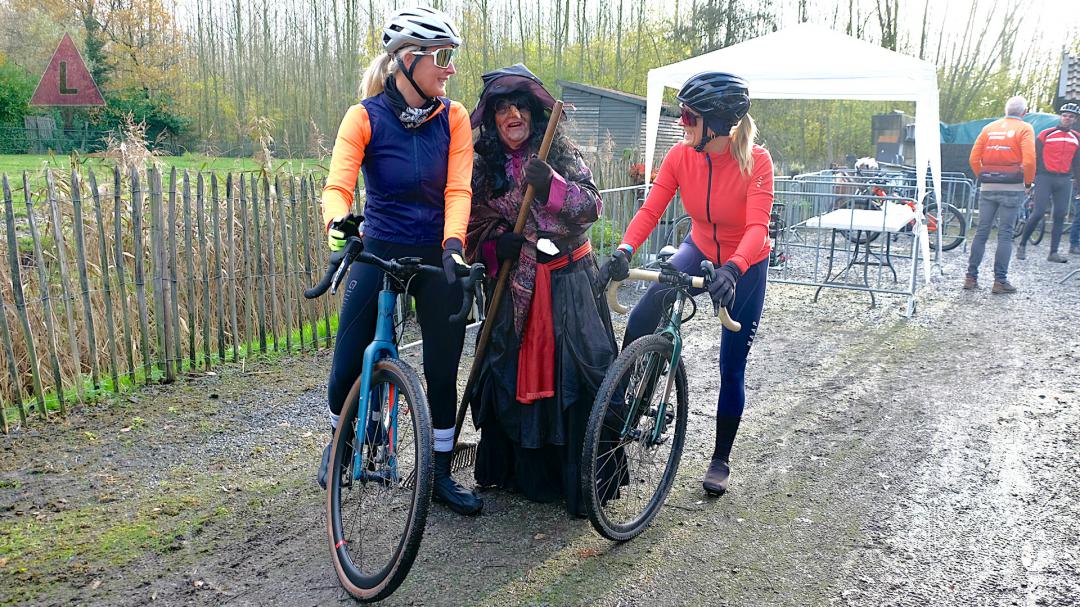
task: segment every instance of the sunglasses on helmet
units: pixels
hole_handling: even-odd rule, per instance
[[[411,54],[418,56],[432,56],[435,66],[441,69],[446,69],[451,66],[456,48],[441,48],[431,51],[412,51]]]
[[[691,111],[690,109],[683,105],[681,106],[680,124],[689,127],[695,127],[698,122],[699,116]]]

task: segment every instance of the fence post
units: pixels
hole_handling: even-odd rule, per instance
[[[203,307],[202,327],[203,341],[202,349],[204,357],[204,365],[206,369],[210,369],[212,361],[211,350],[211,332],[210,309],[211,309],[209,283],[209,268],[210,264],[204,219],[205,195],[205,182],[203,173],[199,172],[197,178],[196,202],[197,228],[198,226],[200,259],[202,263]]]
[[[315,219],[314,226],[318,228],[317,234],[323,234],[325,226],[322,222],[318,200],[315,177],[311,174],[311,182],[312,202],[310,213],[314,215]],[[330,348],[332,343],[330,323],[329,297],[320,297],[324,322],[325,344],[325,348]],[[326,266],[328,253],[321,245],[320,238],[315,240],[316,244],[315,246],[317,261],[317,267],[322,268]]]
[[[286,352],[292,352],[292,340],[291,331],[293,324],[293,316],[292,297],[294,293],[290,271],[289,257],[291,253],[288,236],[288,216],[285,196],[281,186],[280,176],[276,176],[275,185],[279,207],[279,222],[281,226],[281,240],[280,245],[283,273],[283,296],[285,311],[285,330]]]
[[[131,325],[126,277],[126,263],[124,258],[122,221],[123,215],[122,192],[122,169],[119,165],[114,170],[114,223],[115,255],[121,306],[121,315],[124,333],[125,351],[127,358],[128,377],[131,384],[135,385],[135,359],[133,347],[134,337]]]
[[[177,257],[177,208],[176,204],[177,190],[176,168],[172,167],[170,171],[168,213],[166,228],[168,232],[168,251],[166,264],[169,271],[171,314],[172,324],[165,329],[172,332],[172,341],[174,350],[175,374],[182,373],[182,361],[183,357],[180,324],[179,302],[180,296],[178,280]]]
[[[144,382],[148,383],[152,380],[153,372],[152,358],[149,337],[148,307],[146,299],[144,262],[145,244],[143,230],[143,200],[140,176],[137,168],[133,164],[129,168],[132,187],[132,210],[134,241],[134,284],[136,288],[136,295],[140,327],[140,339],[144,373]]]
[[[33,389],[40,410],[44,411],[45,406],[34,339],[30,326],[24,295],[18,251],[18,243],[15,231],[13,201],[8,178],[6,173],[3,177],[3,188],[9,263],[11,267],[11,284],[17,312],[20,320],[22,330],[29,352],[28,360],[31,372]],[[17,404],[21,423],[26,424],[27,413],[23,401],[20,397]],[[13,352],[9,357],[14,365],[14,357]],[[16,381],[16,390],[20,382]]]
[[[266,305],[265,299],[266,295],[266,276],[263,270],[263,264],[261,252],[261,241],[260,216],[258,202],[258,183],[256,175],[252,174],[251,180],[252,208],[252,216],[254,228],[255,266],[255,273],[258,294],[257,301],[257,308],[260,351],[265,354],[267,349],[265,317]]]
[[[245,174],[239,173],[240,223],[241,230],[244,295],[244,318],[243,341],[245,345],[245,359],[249,353],[248,348],[254,338],[252,327],[252,312],[254,300],[254,293],[253,261],[250,254],[249,237],[249,229],[246,184]]]
[[[223,363],[225,359],[224,350],[225,346],[224,327],[225,322],[224,303],[224,284],[222,268],[222,244],[220,234],[220,201],[217,176],[216,172],[211,174],[211,219],[213,223],[214,251],[214,260],[216,287],[216,296],[218,352],[218,363]]]
[[[278,328],[279,310],[278,305],[277,282],[277,265],[275,255],[275,235],[273,215],[274,215],[276,188],[271,193],[269,176],[264,176],[264,201],[266,212],[266,235],[268,270],[270,289],[270,311],[271,317],[269,323],[274,352],[279,351]]]
[[[168,278],[167,248],[165,235],[163,195],[160,168],[156,165],[148,168],[151,190],[150,206],[152,226],[151,231],[151,247],[154,266],[155,323],[160,351],[159,356],[159,367],[163,367],[166,384],[175,381],[175,371],[171,357],[172,352],[171,331],[172,317],[171,284]]]
[[[81,355],[79,349],[78,336],[75,330],[72,296],[69,287],[69,275],[66,261],[65,242],[62,232],[62,217],[57,200],[52,170],[47,168],[46,172],[47,192],[47,199],[52,217],[52,230],[55,243],[60,274],[61,289],[70,348],[75,370],[74,378],[78,399],[82,402],[85,397],[82,381],[82,370]]]
[[[82,209],[81,190],[82,182],[76,169],[71,170],[71,193],[74,215],[74,229],[76,249],[76,262],[79,275],[82,302],[85,313],[93,389],[100,390],[100,372],[98,362],[96,336],[87,270],[85,250],[84,225]]]
[[[290,223],[294,231],[292,255],[296,265],[294,286],[296,290],[293,295],[299,294],[305,286],[304,270],[301,264],[303,256],[299,250],[302,245],[307,242],[307,238],[303,237],[303,230],[298,213],[299,198],[303,194],[299,188],[300,182],[295,176],[290,176],[289,180],[290,218]],[[303,300],[298,298],[297,315],[297,322],[301,352],[306,351],[306,343],[304,333],[305,317]]]
[[[23,178],[23,184],[27,210],[28,225],[30,229],[38,275],[39,285],[43,306],[45,310],[45,318],[51,362],[56,392],[62,416],[66,411],[63,389],[63,378],[61,373],[57,348],[58,341],[56,333],[54,313],[50,296],[42,246],[35,219],[28,177],[24,171]],[[42,419],[47,418],[47,409],[43,394],[39,401],[39,414]],[[28,336],[28,346],[33,344],[28,323],[26,329]]]
[[[106,312],[105,324],[109,340],[110,372],[114,392],[119,392],[118,367],[118,354],[116,341],[115,320],[111,289],[111,280],[109,270],[108,250],[101,207],[101,199],[96,180],[96,176],[92,169],[87,172],[94,202],[95,219],[99,241],[99,249],[103,290],[103,296]]]
[[[311,227],[310,214],[308,210],[311,200],[309,196],[309,179],[302,175],[300,181],[302,202],[300,210],[302,221],[304,240],[304,268],[307,286],[314,284],[311,248]],[[311,321],[313,352],[317,352],[319,348],[319,332],[318,325],[319,317],[318,313],[319,307],[317,302],[308,302],[308,307],[311,312]]]
[[[6,317],[6,313],[3,302],[0,300],[0,340],[3,344],[5,357],[9,374],[11,379],[14,402],[22,404],[22,391],[20,387],[19,376],[15,363],[13,346]],[[9,430],[9,425],[6,413],[6,405],[0,399],[0,429],[6,435]],[[25,423],[25,416],[23,415],[23,423]]]
[[[236,276],[236,253],[234,204],[233,200],[234,192],[234,184],[233,173],[228,173],[226,187],[226,203],[227,239],[229,244],[228,273],[230,285],[229,290],[231,333],[233,346],[232,351],[232,361],[237,363],[240,346],[237,307],[237,299],[236,295],[238,284]]]
[[[193,233],[190,180],[188,171],[185,169],[183,176],[183,200],[184,210],[186,263],[187,307],[189,354],[189,371],[194,371],[196,367],[196,303],[194,262],[195,252],[193,240]]]

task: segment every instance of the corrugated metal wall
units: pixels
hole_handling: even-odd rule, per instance
[[[595,153],[601,149],[610,150],[612,154],[620,156],[628,150],[634,161],[640,162],[644,157],[645,127],[645,110],[644,106],[567,87],[563,88],[563,101],[575,107],[568,113],[570,120],[566,130],[578,146],[588,153]],[[682,130],[676,117],[662,115],[657,139],[656,154],[658,162],[673,145],[682,139]]]

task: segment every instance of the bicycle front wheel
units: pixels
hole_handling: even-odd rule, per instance
[[[597,531],[606,538],[617,541],[626,541],[640,534],[654,518],[663,504],[675,478],[684,444],[688,406],[687,380],[681,361],[673,371],[670,367],[673,345],[667,338],[654,334],[637,339],[623,351],[609,369],[599,390],[591,412],[584,439],[582,461],[582,490],[590,520]],[[673,388],[665,400],[669,379]]]
[[[349,594],[362,601],[378,601],[390,595],[404,580],[417,554],[424,530],[432,489],[432,433],[427,401],[418,376],[412,368],[396,359],[382,359],[373,369],[366,420],[358,420],[360,382],[359,378],[349,393],[333,441],[328,479],[327,526],[335,570],[342,585]]]

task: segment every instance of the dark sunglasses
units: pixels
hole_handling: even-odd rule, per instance
[[[451,66],[455,52],[455,48],[442,48],[432,51],[412,51],[410,54],[420,56],[433,56],[433,61],[435,66],[441,69],[446,69]]]
[[[681,107],[680,124],[689,127],[695,127],[698,122],[699,116],[684,106]]]
[[[528,102],[520,100],[500,100],[494,107],[494,111],[497,116],[503,116],[508,114],[511,108],[516,108],[519,113],[531,113],[531,109]]]

